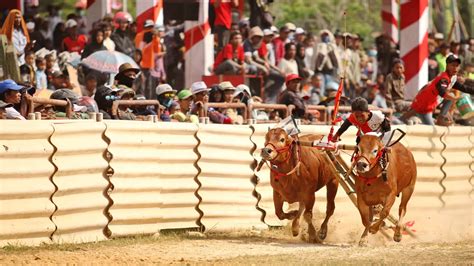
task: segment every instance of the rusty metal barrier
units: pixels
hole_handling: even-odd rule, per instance
[[[112,113],[112,118],[116,119],[120,119],[120,115],[118,111],[119,106],[123,105],[130,106],[154,106],[158,117],[159,118],[161,114],[163,107],[160,105],[158,100],[117,100],[113,102],[111,111]]]
[[[72,103],[68,100],[64,100],[48,99],[36,97],[29,97],[31,98],[27,98],[28,104],[28,113],[34,113],[36,108],[41,105],[48,105],[66,107],[66,116],[69,120],[72,117],[73,113]]]
[[[79,121],[71,120],[62,122],[53,122],[54,133],[51,137],[51,142],[56,149],[52,157],[53,162],[57,169],[52,178],[57,190],[52,196],[52,200],[58,208],[51,217],[58,229],[53,233],[53,241],[60,243],[73,243],[98,241],[107,239],[104,232],[108,222],[105,211],[109,204],[107,193],[109,183],[106,178],[108,163],[104,156],[108,145],[102,138],[106,124],[93,121]]]
[[[291,113],[287,105],[281,104],[270,104],[258,103],[248,104],[248,117],[249,119],[253,119],[252,114],[253,110],[270,109],[275,110],[279,110],[283,111],[284,115],[282,118],[284,118],[288,117]],[[275,123],[278,121],[272,120],[265,121],[263,120],[255,120],[257,119],[253,120],[256,124],[263,123]],[[247,124],[251,124],[253,123],[249,123]]]
[[[394,110],[390,108],[386,108],[386,109],[369,106],[369,110],[378,110],[385,114],[386,117],[391,117],[394,112]],[[332,122],[332,114],[334,110],[334,106],[329,106],[325,109],[327,110],[326,116],[326,120],[328,124],[331,120]],[[347,113],[351,112],[351,107],[349,106],[340,106],[338,110],[340,111],[338,112],[343,112]]]
[[[56,208],[50,198],[55,191],[55,185],[50,181],[56,167],[49,161],[55,149],[48,140],[53,133],[54,129],[48,121],[0,120],[0,241],[0,246],[13,245],[38,245],[42,243],[51,243],[50,238],[56,228],[50,217]]]
[[[252,195],[254,191],[252,164],[254,160],[251,154],[254,146],[250,140],[251,130],[248,126],[205,124],[200,124],[197,136],[200,142],[197,150],[201,157],[197,163],[200,170],[198,177],[200,187],[198,191],[201,201],[198,207],[203,214],[200,220],[206,231],[237,229],[248,229],[266,227],[261,221],[261,212],[256,209],[257,198]]]
[[[239,109],[243,110],[242,113],[242,115],[244,123],[247,121],[248,117],[248,110],[247,105],[246,105],[243,103],[220,103],[210,102],[205,104],[203,109],[204,111],[204,116],[206,117],[208,116],[207,111],[208,113],[208,108],[215,108],[220,109],[218,108],[225,109],[231,109],[229,108],[235,109]]]

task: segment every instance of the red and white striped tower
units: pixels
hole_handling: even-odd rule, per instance
[[[163,25],[163,0],[149,0],[145,1],[137,1],[136,12],[137,32],[140,32],[143,28],[144,22],[149,19],[154,21],[156,23]]]
[[[185,86],[188,87],[194,82],[202,80],[202,75],[210,75],[210,68],[213,64],[214,59],[213,54],[214,54],[213,39],[208,21],[208,14],[209,0],[201,0],[199,6],[199,17],[198,21],[185,21],[185,36],[184,40],[185,44]]]
[[[399,40],[399,30],[398,26],[399,20],[399,11],[398,0],[382,0],[382,9],[381,13],[383,29],[383,33],[391,38],[392,43],[398,44]]]
[[[401,0],[401,16],[400,27],[401,31],[400,38],[400,54],[405,64],[405,78],[406,84],[405,99],[413,99],[419,89],[428,82],[428,33],[429,15],[428,0]]]

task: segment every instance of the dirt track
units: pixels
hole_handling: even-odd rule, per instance
[[[293,264],[329,264],[333,265],[348,264],[365,264],[369,263],[386,264],[474,264],[474,240],[464,240],[459,242],[427,243],[418,242],[407,237],[400,243],[385,240],[379,235],[374,236],[367,247],[362,248],[353,243],[332,243],[328,241],[322,245],[309,244],[298,238],[289,237],[288,227],[282,230],[224,233],[212,233],[205,236],[198,236],[172,233],[164,234],[158,237],[125,238],[89,244],[69,245],[55,245],[32,248],[25,248],[7,247],[0,251],[0,265],[33,263],[40,264],[74,263],[79,264],[89,263],[100,264],[220,264],[270,264],[274,265]]]

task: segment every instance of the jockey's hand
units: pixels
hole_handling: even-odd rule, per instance
[[[330,141],[335,143],[339,141],[339,137],[336,133],[336,135],[334,135]]]

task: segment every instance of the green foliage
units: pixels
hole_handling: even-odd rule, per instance
[[[381,31],[381,0],[282,0],[276,0],[271,6],[271,11],[276,17],[276,25],[280,26],[288,22],[291,22],[307,30],[316,34],[323,29],[328,29],[334,32],[338,28],[341,32],[347,31],[353,33],[358,33],[365,37],[364,43],[367,45],[373,43],[373,33]],[[346,10],[346,17],[344,20],[344,10]]]

